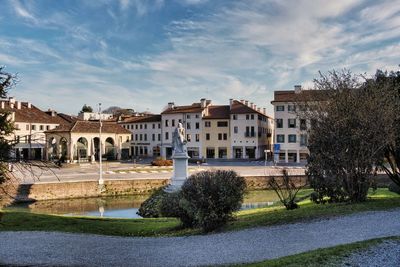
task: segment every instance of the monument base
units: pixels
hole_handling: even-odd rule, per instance
[[[173,170],[174,170],[172,178],[171,176],[171,180],[170,184],[166,189],[167,192],[172,192],[180,190],[183,184],[186,180],[188,177],[188,161],[189,157],[186,152],[182,152],[184,153],[174,153],[172,157],[173,161]]]

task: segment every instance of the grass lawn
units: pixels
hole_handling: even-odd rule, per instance
[[[90,217],[75,217],[39,214],[24,212],[2,210],[0,214],[1,219],[0,224],[0,231],[21,231],[25,230],[38,231],[57,231],[81,233],[88,233],[121,236],[171,236],[199,234],[201,230],[195,229],[181,229],[178,220],[173,218],[147,219],[110,219]],[[400,207],[400,195],[391,192],[386,189],[378,189],[375,194],[370,194],[368,202],[356,204],[333,204],[317,205],[312,203],[308,200],[302,201],[298,210],[287,211],[281,206],[276,206],[242,211],[238,211],[236,220],[231,222],[219,231],[225,231],[238,230],[251,227],[281,224],[349,214],[357,212],[379,210],[385,210]]]
[[[284,257],[272,260],[268,260],[256,263],[237,265],[233,266],[258,267],[276,267],[280,266],[291,267],[306,266],[310,267],[329,266],[338,266],[344,258],[355,252],[365,250],[372,246],[377,245],[385,240],[400,240],[400,237],[392,237],[388,238],[383,238],[375,239],[338,246],[329,248],[321,249],[316,250],[299,254]]]

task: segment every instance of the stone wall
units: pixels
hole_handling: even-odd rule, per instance
[[[19,185],[15,192],[16,197],[14,201],[18,202],[25,201],[58,199],[84,198],[90,197],[111,196],[136,195],[148,194],[154,190],[163,186],[169,182],[169,179],[137,179],[133,180],[109,180],[105,181],[105,186],[103,191],[100,191],[97,182],[98,181],[75,182],[60,182],[48,183],[26,184]],[[245,176],[247,187],[248,189],[253,190],[269,189],[268,183],[271,178],[267,176]],[[379,175],[376,179],[378,186],[387,186],[390,182],[389,178],[385,175]],[[297,185],[304,184],[306,181],[306,176],[292,176],[292,178]]]

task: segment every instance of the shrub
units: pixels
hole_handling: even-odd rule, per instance
[[[151,165],[154,166],[171,166],[173,165],[173,161],[171,160],[167,160],[163,158],[159,157],[157,158],[151,162]]]
[[[137,213],[140,216],[144,218],[156,218],[160,217],[160,208],[159,208],[161,200],[166,193],[164,191],[165,187],[162,187],[153,192],[153,193],[149,198],[142,203]]]
[[[189,227],[193,226],[193,218],[181,207],[180,202],[182,198],[182,194],[180,190],[176,192],[166,193],[162,196],[159,206],[159,211],[161,216],[164,217],[172,217],[179,218],[182,223],[183,227]]]
[[[389,191],[394,192],[398,194],[400,194],[400,188],[397,184],[393,183],[390,183],[389,188],[388,186]]]
[[[218,170],[216,171],[206,171],[197,173],[190,176],[185,182],[182,187],[182,198],[179,203],[180,207],[184,209],[189,217],[193,219],[193,225],[201,227],[206,233],[224,225],[228,220],[232,218],[232,213],[240,209],[243,200],[243,196],[246,186],[244,178],[238,176],[236,172],[232,171]]]

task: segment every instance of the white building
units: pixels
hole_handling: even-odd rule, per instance
[[[302,93],[311,94],[316,91],[312,90],[302,90],[301,85],[295,85],[294,90],[280,91],[274,91],[274,100],[270,102],[274,105],[275,128],[275,143],[280,145],[280,149],[278,158],[278,162],[289,163],[305,163],[309,154],[309,151],[307,147],[307,121],[297,116],[295,111],[297,102],[296,94]]]
[[[131,138],[131,155],[134,157],[157,157],[161,155],[161,135],[162,131],[161,124],[161,115],[147,115],[145,116],[133,116],[125,119],[119,122],[120,125],[132,133]]]
[[[0,99],[0,113],[3,111],[10,113],[10,121],[14,124],[15,130],[13,134],[5,137],[13,144],[13,156],[17,159],[25,159],[23,160],[33,159],[40,160],[45,159],[46,149],[46,144],[45,131],[55,129],[57,126],[69,124],[72,118],[64,114],[58,114],[54,111],[44,112],[28,102],[24,102],[18,101],[11,97],[8,99]]]
[[[78,119],[87,121],[90,120],[94,120],[98,121],[101,117],[101,120],[109,120],[113,118],[113,114],[107,113],[103,113],[99,114],[98,112],[80,112],[78,115]]]

